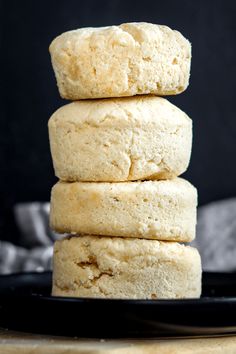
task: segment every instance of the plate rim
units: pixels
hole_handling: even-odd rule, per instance
[[[104,298],[82,297],[72,297],[45,295],[40,294],[36,292],[29,294],[15,294],[12,292],[7,295],[8,298],[28,298],[36,300],[51,302],[71,302],[79,304],[80,303],[92,302],[95,303],[118,303],[122,305],[147,305],[151,306],[155,305],[168,306],[190,306],[211,305],[215,305],[236,304],[236,296],[232,297],[206,296],[198,298],[176,299],[134,299]],[[48,276],[52,276],[52,271],[44,271],[40,272],[34,271],[28,272],[18,272],[7,274],[0,274],[0,279],[27,277]],[[219,276],[225,275],[230,276],[234,276],[236,281],[236,272],[220,272],[206,271],[203,272],[204,276],[211,274],[212,275]],[[0,293],[0,299],[6,296]]]

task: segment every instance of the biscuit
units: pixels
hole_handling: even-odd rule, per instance
[[[72,100],[92,98],[97,98],[131,96],[139,94],[174,95],[182,92],[187,88],[189,79],[191,56],[191,44],[180,33],[165,26],[148,23],[126,23],[118,26],[95,28],[82,28],[64,33],[54,39],[49,48],[52,62],[60,94],[64,98]]]
[[[89,297],[123,298],[140,299],[185,298],[196,298],[200,296],[201,290],[201,261],[198,251],[194,248],[176,243],[150,240],[115,238],[91,236],[70,237],[56,242],[54,248],[53,287],[52,294],[56,296]]]
[[[197,196],[197,191],[190,183],[180,177],[172,180],[133,182],[108,183],[84,182],[75,182],[69,183],[63,182],[59,182],[52,188],[51,199],[50,224],[55,231],[61,233],[84,234],[108,236],[133,237],[173,241],[188,242],[193,240],[195,236]]]
[[[62,107],[53,114],[49,121],[49,132],[52,157],[56,176],[65,181],[103,181],[113,182],[148,179],[168,179],[182,174],[187,168],[190,160],[192,140],[192,121],[185,113],[163,98],[151,96],[138,96],[130,98],[91,100],[73,102]]]

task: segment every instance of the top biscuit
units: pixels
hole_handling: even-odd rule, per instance
[[[132,96],[139,94],[174,95],[182,92],[187,88],[189,79],[191,56],[191,44],[180,33],[165,26],[147,23],[128,23],[117,26],[94,28],[84,28],[64,33],[53,40],[49,48],[60,94],[64,98],[72,100],[94,98],[102,98]]]

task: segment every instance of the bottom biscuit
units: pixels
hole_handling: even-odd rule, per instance
[[[55,243],[53,265],[53,284],[52,295],[57,296],[82,297],[143,299],[198,298],[201,293],[201,260],[198,251],[194,248],[173,242],[167,242],[152,240],[94,236],[76,236],[66,238]]]

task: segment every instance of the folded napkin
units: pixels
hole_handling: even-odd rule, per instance
[[[15,219],[20,231],[20,236],[19,243],[21,247],[16,246],[8,242],[0,241],[0,273],[5,274],[18,272],[51,270],[52,266],[53,243],[58,238],[57,234],[52,232],[49,227],[49,203],[43,203],[36,202],[32,203],[25,203],[17,204],[14,209]]]
[[[197,237],[192,243],[192,245],[198,248],[202,258],[203,269],[210,271],[236,271],[236,198],[232,198],[211,203],[205,206],[200,207],[198,210]]]

